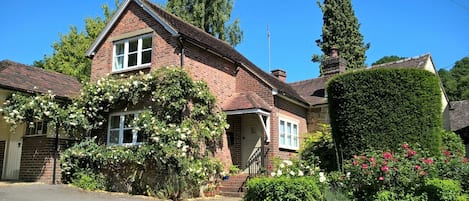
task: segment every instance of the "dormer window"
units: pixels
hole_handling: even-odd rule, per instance
[[[149,66],[151,64],[152,46],[152,34],[143,35],[127,39],[115,42],[114,44],[113,59],[113,72],[126,70],[129,69]]]

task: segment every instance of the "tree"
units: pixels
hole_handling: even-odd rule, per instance
[[[34,65],[46,69],[62,73],[76,77],[79,81],[84,82],[88,81],[91,73],[91,60],[85,56],[87,50],[102,30],[114,12],[115,11],[109,9],[108,5],[103,5],[102,7],[104,14],[104,19],[100,17],[90,18],[85,18],[85,31],[79,31],[76,26],[71,26],[68,34],[59,34],[59,41],[55,41],[53,45],[53,51],[52,55],[45,55],[43,59],[44,60],[34,61]],[[118,1],[116,1],[116,5],[118,5]]]
[[[390,55],[392,56],[385,56],[381,58],[373,63],[372,62],[372,66],[381,64],[388,63],[401,60],[407,58],[405,57],[401,57],[394,55]]]
[[[233,46],[237,45],[242,41],[243,33],[239,26],[239,19],[235,19],[232,24],[227,24],[230,19],[233,6],[233,0],[168,0],[166,9],[170,12],[181,18],[187,22],[202,29],[206,32],[222,40],[226,41]]]
[[[469,100],[469,57],[465,57],[460,60],[456,62],[452,69],[448,70],[444,69],[440,69],[438,72],[446,92],[450,100],[450,101],[465,100]]]
[[[314,54],[312,58],[312,62],[322,62],[330,54],[332,46],[338,48],[340,57],[344,59],[348,62],[347,69],[355,69],[364,67],[364,62],[366,58],[365,53],[370,46],[370,44],[364,44],[362,35],[359,30],[360,26],[352,8],[351,0],[325,0],[322,5],[318,0],[318,4],[323,13],[323,23],[321,39],[316,40],[316,42],[323,54],[321,55]]]

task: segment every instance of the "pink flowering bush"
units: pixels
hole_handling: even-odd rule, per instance
[[[407,144],[403,144],[396,151],[370,151],[358,156],[353,156],[353,158],[345,161],[344,170],[347,174],[342,176],[343,188],[351,194],[354,199],[361,200],[372,200],[376,196],[378,192],[386,191],[393,192],[397,196],[402,198],[412,196],[420,196],[423,192],[421,190],[424,185],[426,180],[434,178],[458,180],[461,184],[462,189],[467,189],[469,170],[469,164],[467,164],[467,159],[460,154],[454,154],[443,146],[442,156],[432,156],[418,148],[413,148]]]
[[[394,152],[386,151],[371,151],[359,156],[355,156],[344,164],[344,168],[346,172],[350,172],[349,177],[345,180],[345,184],[356,198],[365,199],[373,197],[378,191],[387,190],[394,192],[402,192],[404,193],[416,191],[423,183],[425,178],[436,175],[435,169],[432,167],[434,163],[434,159],[430,157],[424,152],[418,149],[412,149],[408,144],[404,144],[399,149]]]

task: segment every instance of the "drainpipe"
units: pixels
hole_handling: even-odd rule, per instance
[[[56,185],[56,171],[58,152],[59,136],[59,127],[56,123],[55,135],[54,150],[54,156],[53,167],[52,184]]]
[[[180,65],[182,69],[184,66],[184,65],[185,49],[183,43],[183,37],[181,36],[178,37],[180,48]]]

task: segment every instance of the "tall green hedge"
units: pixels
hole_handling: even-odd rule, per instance
[[[368,149],[394,149],[403,142],[420,144],[422,148],[435,154],[439,153],[438,149],[441,143],[440,131],[442,127],[442,108],[440,87],[438,78],[432,73],[421,69],[403,68],[401,69],[375,69],[350,72],[333,78],[328,82],[327,89],[330,115],[333,136],[342,151],[344,157],[347,158]]]

